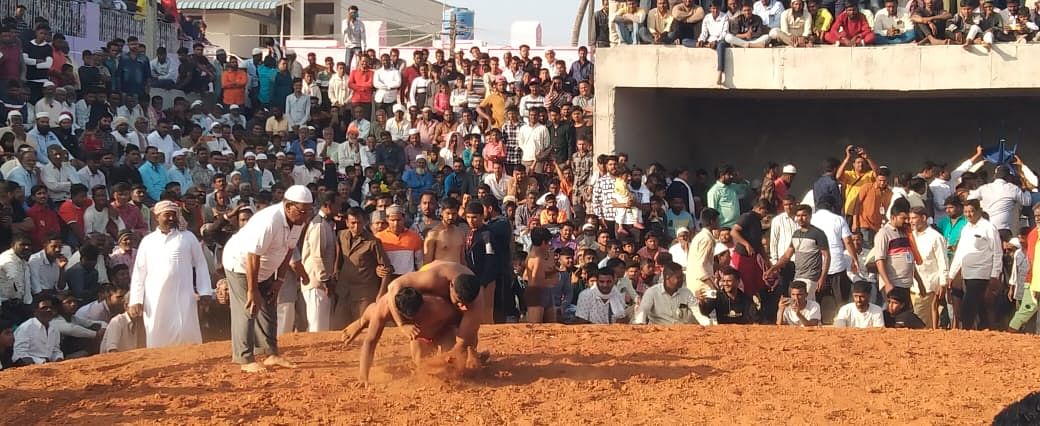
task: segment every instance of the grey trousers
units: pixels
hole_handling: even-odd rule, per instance
[[[255,362],[255,355],[261,355],[266,354],[275,355],[279,354],[277,343],[277,297],[268,296],[270,287],[272,283],[270,279],[259,283],[259,288],[265,299],[260,302],[257,315],[253,317],[245,308],[247,297],[247,288],[245,275],[240,273],[225,270],[230,292],[232,357],[234,363],[245,364]]]

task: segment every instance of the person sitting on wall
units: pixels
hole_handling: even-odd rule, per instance
[[[883,9],[877,12],[874,21],[874,31],[877,36],[875,39],[877,44],[897,44],[908,43],[915,40],[916,34],[909,15],[905,9],[897,6],[896,0],[885,0]]]
[[[856,2],[848,2],[843,12],[840,13],[828,32],[824,36],[825,43],[849,47],[873,45],[876,37],[866,17],[857,8]]]

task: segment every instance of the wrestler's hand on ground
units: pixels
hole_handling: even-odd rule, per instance
[[[342,337],[345,345],[348,345],[359,336],[362,330],[362,328],[359,321],[355,321],[342,330]]]

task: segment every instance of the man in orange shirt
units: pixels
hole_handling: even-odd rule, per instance
[[[421,238],[416,232],[406,228],[404,208],[394,205],[386,208],[389,226],[384,230],[377,233],[376,237],[380,240],[393,268],[393,273],[388,279],[384,279],[384,284],[401,275],[416,271],[423,260],[423,243]],[[380,294],[384,293],[381,288]]]
[[[246,73],[244,69],[239,68],[238,58],[233,56],[229,58],[224,71],[221,76],[222,100],[225,106],[236,105],[245,105],[245,88],[248,81]]]
[[[862,233],[865,248],[872,248],[874,237],[883,225],[883,221],[892,198],[892,192],[887,184],[890,173],[889,168],[879,168],[873,181],[873,185],[866,187],[859,191],[851,212],[852,220],[852,232]]]

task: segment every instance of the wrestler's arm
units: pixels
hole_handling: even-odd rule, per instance
[[[371,318],[369,324],[368,331],[362,343],[359,366],[359,380],[364,383],[368,383],[369,372],[376,347],[380,339],[386,324],[386,320],[380,320],[375,318]],[[371,315],[374,317],[377,315]]]
[[[466,359],[461,357],[468,351],[475,351],[482,313],[484,308],[482,294],[486,290],[482,288],[480,293],[464,312],[458,328],[456,343],[452,351],[457,357],[456,359],[464,361]]]

